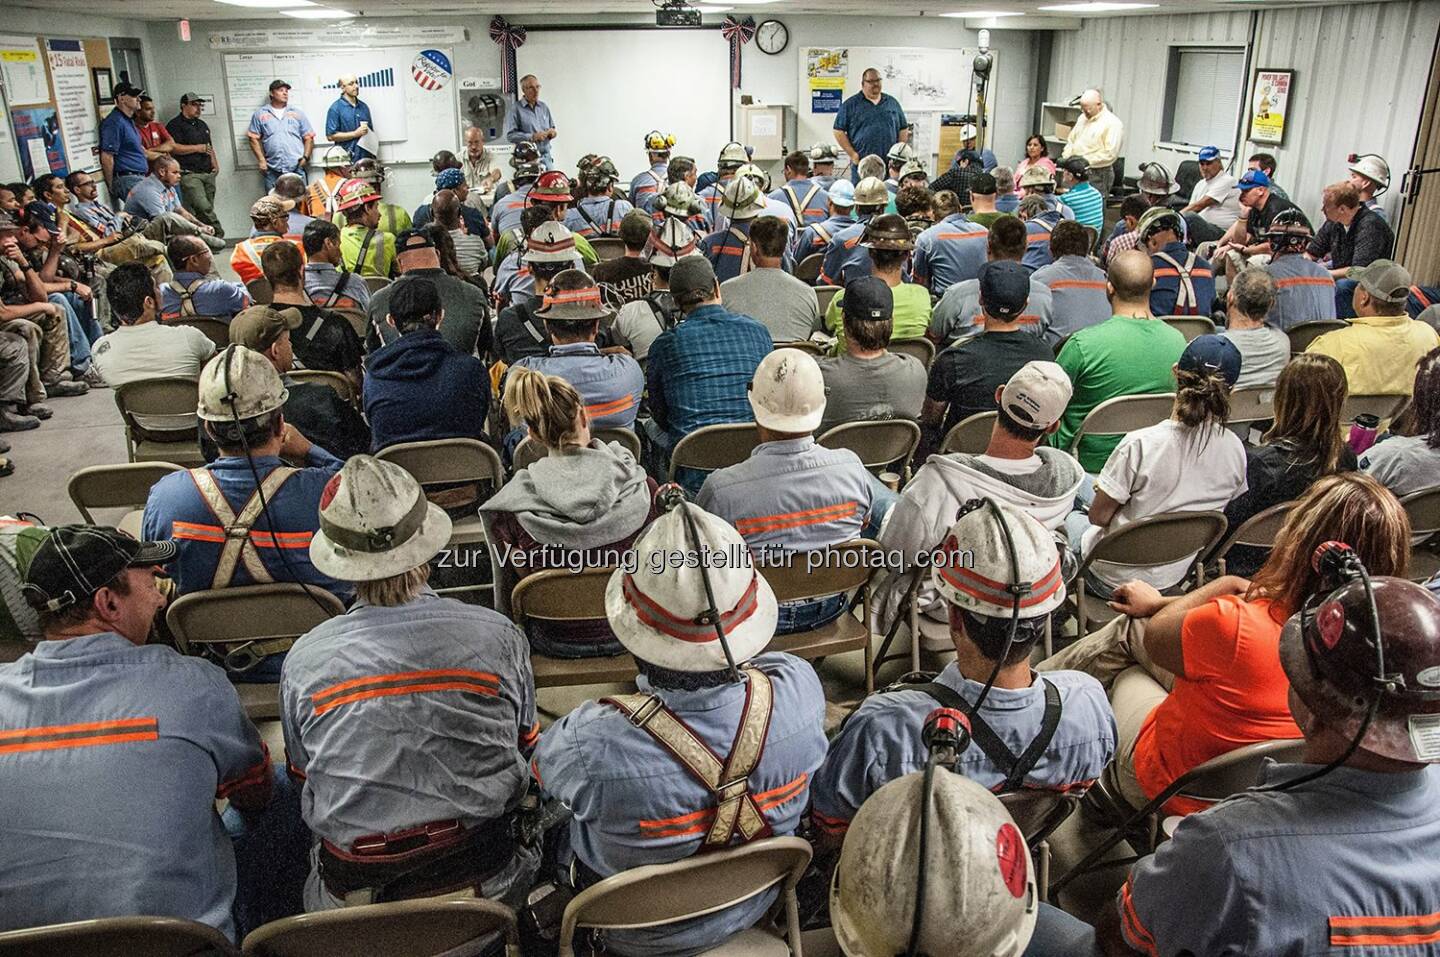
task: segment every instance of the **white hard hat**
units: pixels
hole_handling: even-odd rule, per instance
[[[883,206],[889,203],[890,195],[889,191],[884,182],[877,177],[865,177],[856,185],[854,193],[854,203],[859,206]]]
[[[605,599],[607,618],[618,641],[635,657],[671,670],[693,673],[724,670],[728,665],[713,624],[701,620],[708,607],[703,575],[708,575],[721,625],[736,666],[760,653],[772,639],[777,619],[777,602],[772,588],[753,566],[747,544],[731,524],[686,501],[657,518],[634,545],[634,572],[617,569],[608,582]],[[701,561],[697,561],[681,509],[687,510],[695,522]]]
[[[891,957],[908,952],[918,895],[924,894],[924,916],[916,947],[917,953],[950,957],[1017,957],[1025,951],[1033,932],[1039,908],[1034,875],[1025,838],[999,799],[978,783],[948,770],[935,769],[925,844],[926,886],[917,888],[925,772],[916,772],[887,783],[865,801],[848,828],[831,887],[830,914],[836,938],[847,957]]]
[[[977,135],[977,127],[973,124],[968,123],[963,125],[960,130],[960,138],[962,142],[975,139]]]
[[[749,178],[738,175],[724,186],[720,208],[721,215],[737,221],[753,219],[765,210],[764,198],[758,186]]]
[[[688,217],[697,215],[703,211],[703,203],[691,187],[682,180],[667,185],[655,202],[655,209],[668,216]]]
[[[838,157],[838,152],[833,144],[817,143],[808,152],[808,156],[812,163],[835,163]]]
[[[940,548],[946,560],[937,561],[932,572],[932,584],[947,601],[966,611],[989,618],[1012,616],[1013,599],[1008,589],[1012,584],[1022,584],[1026,590],[1020,597],[1020,618],[1038,618],[1060,606],[1066,595],[1059,552],[1054,538],[1032,515],[1004,502],[974,500],[979,506],[963,511],[946,535]],[[1015,578],[1006,532],[999,522],[1003,521],[1008,530],[1008,540],[1014,544],[1013,560],[1019,574]]]
[[[736,178],[747,178],[752,180],[761,191],[768,190],[770,183],[769,174],[758,166],[752,163],[747,163],[736,170]]]
[[[538,226],[526,241],[526,249],[521,258],[523,262],[531,263],[540,262],[572,262],[578,258],[573,234],[564,224],[557,221],[547,221]]]
[[[210,359],[203,368],[199,379],[197,415],[201,420],[220,422],[251,419],[281,409],[288,398],[288,392],[271,361],[261,353],[239,345],[231,345]]]
[[[701,254],[697,248],[694,230],[684,221],[680,219],[669,218],[652,234],[650,262],[652,266],[671,267],[680,259]]]
[[[739,166],[748,163],[750,158],[749,154],[744,146],[737,142],[730,142],[723,147],[717,160],[717,166],[723,168],[727,166]]]
[[[903,180],[908,177],[917,174],[928,178],[928,174],[923,164],[917,159],[912,158],[904,163],[896,177],[897,182]]]
[[[886,155],[886,161],[890,164],[899,164],[911,159],[915,159],[915,151],[908,143],[902,142],[898,142],[892,145]]]
[[[779,432],[794,433],[811,432],[820,425],[826,405],[826,391],[823,376],[814,358],[806,352],[791,348],[780,348],[772,351],[760,362],[749,385],[747,396],[758,425]]]
[[[1364,154],[1359,157],[1347,168],[1351,171],[1357,173],[1376,183],[1378,188],[1387,190],[1390,182],[1390,174],[1388,163],[1378,155],[1370,154]]]
[[[319,528],[310,541],[310,559],[317,570],[338,580],[355,582],[376,580],[396,576],[426,563],[442,549],[450,538],[453,523],[444,511],[427,500],[420,483],[399,465],[367,455],[356,455],[327,484],[321,498]]]

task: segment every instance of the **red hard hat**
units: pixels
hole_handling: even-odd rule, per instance
[[[371,183],[358,179],[349,179],[342,183],[336,193],[337,209],[343,211],[355,208],[369,202],[379,202],[380,194]]]
[[[573,199],[570,189],[570,182],[566,174],[558,170],[552,170],[541,174],[532,187],[528,195],[530,200],[551,203],[569,202]]]

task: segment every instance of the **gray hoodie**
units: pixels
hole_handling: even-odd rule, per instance
[[[622,445],[592,440],[590,446],[559,454],[552,454],[522,469],[479,509],[483,513],[513,512],[520,525],[539,543],[583,550],[606,546],[629,536],[644,524],[651,507],[645,472]]]

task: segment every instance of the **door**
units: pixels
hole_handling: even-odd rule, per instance
[[[1432,57],[1429,84],[1411,162],[1400,184],[1402,195],[1397,232],[1396,259],[1408,269],[1417,283],[1428,285],[1440,284],[1440,42]]]
[[[147,90],[140,40],[133,38],[125,38],[117,37],[110,40],[112,63],[115,81],[129,83],[143,90]]]

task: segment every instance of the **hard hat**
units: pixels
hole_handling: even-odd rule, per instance
[[[580,183],[588,190],[601,190],[618,181],[619,175],[614,163],[606,156],[595,156],[588,166],[582,167],[578,178]]]
[[[608,582],[605,598],[607,618],[618,641],[635,657],[671,670],[693,673],[724,670],[728,665],[713,624],[703,617],[709,608],[704,580],[706,575],[733,660],[738,666],[763,650],[772,640],[777,619],[777,602],[770,584],[754,569],[747,544],[731,524],[686,501],[655,519],[633,546],[636,558],[633,572],[617,568]],[[688,535],[682,508],[694,519],[700,556]],[[676,560],[683,556],[701,560]]]
[[[1292,207],[1282,211],[1273,218],[1264,236],[1274,249],[1289,249],[1308,244],[1313,237],[1313,229],[1301,210]]]
[[[937,562],[932,573],[932,584],[953,606],[986,618],[1010,618],[1013,613],[1013,597],[1009,590],[1011,585],[1021,585],[1020,617],[1038,618],[1059,607],[1066,596],[1060,556],[1054,537],[1032,516],[1006,503],[987,504],[985,500],[973,499],[961,508],[961,514],[947,533],[940,548],[944,559]],[[1012,558],[1007,542],[1013,542],[1015,553]],[[1012,560],[1018,571],[1018,581],[1012,569]],[[1008,538],[1001,522],[1009,529]]]
[[[572,268],[558,274],[545,294],[542,305],[535,313],[544,319],[553,322],[591,322],[608,318],[615,313],[605,307],[600,287],[581,268]]]
[[[523,164],[539,162],[541,157],[538,147],[532,141],[523,141],[514,145],[509,161],[512,168],[517,168]]]
[[[337,144],[329,146],[322,156],[320,165],[325,169],[333,169],[340,170],[351,166],[352,159],[349,153],[343,146]]]
[[[974,124],[969,123],[962,125],[960,131],[960,138],[962,143],[976,138],[977,134],[977,128]]]
[[[673,266],[681,259],[692,256],[701,255],[698,250],[694,231],[680,218],[668,218],[652,235],[650,242],[651,252],[649,260],[652,266],[667,268]]]
[[[538,161],[519,164],[513,170],[511,179],[513,184],[522,185],[535,181],[544,171],[543,166]]]
[[[354,582],[371,581],[396,576],[425,564],[448,543],[453,524],[444,510],[428,501],[421,485],[400,465],[363,454],[352,457],[326,485],[321,497],[318,526],[308,550],[314,568],[335,579]]]
[[[856,174],[860,180],[872,177],[878,178],[883,180],[887,173],[886,161],[873,153],[861,158],[856,165]]]
[[[578,160],[577,167],[577,178],[582,178],[587,168],[600,158],[598,154],[591,153],[587,153]]]
[[[1380,156],[1373,154],[1362,154],[1347,168],[1352,172],[1358,173],[1376,184],[1377,190],[1388,189],[1390,182],[1390,174],[1388,163]]]
[[[561,262],[570,263],[578,257],[573,233],[562,223],[557,221],[548,221],[541,224],[532,232],[526,241],[525,251],[521,257],[522,261],[528,263]]]
[[[378,188],[385,180],[388,172],[385,166],[376,159],[369,156],[354,163],[351,169],[351,177],[375,184]]]
[[[667,216],[686,218],[697,215],[703,211],[703,203],[691,187],[683,181],[677,181],[666,186],[655,203],[655,209]]]
[[[550,170],[541,174],[530,191],[527,198],[527,202],[567,203],[573,200],[568,177],[562,172],[558,170]]]
[[[882,180],[876,177],[867,177],[860,180],[854,191],[854,201],[857,206],[868,207],[882,207],[888,204],[890,197],[889,191]]]
[[[644,149],[648,152],[661,152],[668,153],[676,142],[675,136],[656,130],[652,130],[644,136]]]
[[[733,221],[741,221],[755,218],[766,209],[764,199],[759,188],[751,179],[737,175],[724,187],[719,213]]]
[[[855,205],[855,192],[854,185],[847,179],[840,179],[833,182],[827,191],[830,202],[837,207],[849,209]]]
[[[750,158],[749,151],[741,144],[737,142],[730,142],[723,147],[717,160],[717,168],[722,170],[735,168],[747,164]]]
[[[878,216],[866,223],[862,235],[862,246],[869,249],[911,250],[916,246],[909,226],[899,214],[887,214]]]
[[[1152,207],[1143,214],[1137,223],[1137,232],[1141,242],[1145,242],[1155,233],[1166,229],[1173,230],[1178,237],[1184,235],[1184,229],[1183,220],[1178,212],[1167,207]]]
[[[915,158],[915,151],[908,143],[902,142],[898,142],[892,145],[886,155],[886,162],[890,165],[902,164],[907,161]]]
[[[1024,952],[1033,932],[1040,907],[1026,839],[999,799],[973,780],[939,767],[932,774],[929,816],[924,843],[926,885],[919,887],[920,830],[925,807],[925,772],[914,772],[887,783],[865,801],[848,828],[830,891],[830,915],[839,946],[848,957],[891,957],[908,952],[919,896],[924,895],[924,916],[914,951],[934,957],[1017,957]]]
[[[906,178],[918,175],[928,180],[928,174],[922,163],[917,159],[911,159],[906,161],[897,175],[897,182],[903,182]]]
[[[828,163],[832,164],[836,162],[838,157],[837,150],[833,144],[820,143],[813,146],[808,152],[808,157],[812,163]]]
[[[1021,175],[1019,184],[1021,188],[1041,187],[1054,189],[1054,175],[1043,167],[1036,165],[1031,165]]]
[[[738,168],[736,172],[737,178],[750,178],[762,192],[768,191],[770,187],[770,178],[768,173],[753,163],[748,163]]]
[[[197,417],[205,421],[228,422],[255,418],[282,408],[288,397],[288,392],[275,368],[265,355],[242,346],[231,345],[211,358],[202,369],[198,385]]]
[[[338,210],[343,211],[356,208],[367,203],[380,201],[381,195],[372,183],[363,179],[353,178],[343,182],[336,192],[336,206]]]
[[[1173,180],[1168,170],[1161,163],[1150,163],[1142,166],[1138,184],[1140,192],[1155,195],[1172,195],[1179,191],[1179,186]]]
[[[1361,742],[1362,749],[1398,761],[1440,764],[1440,750],[1422,730],[1434,727],[1440,713],[1440,601],[1424,587],[1402,579],[1376,576],[1371,581],[1380,628],[1376,635],[1363,580],[1351,580],[1327,595],[1316,596],[1285,624],[1280,641],[1280,661],[1294,691],[1310,712],[1347,739],[1357,734],[1377,694],[1380,705]],[[1383,650],[1384,676],[1377,674],[1379,651]]]
[[[760,362],[748,387],[747,397],[758,425],[779,432],[797,433],[811,432],[819,426],[826,406],[826,389],[823,376],[814,358],[807,353],[793,348],[780,348],[772,351]]]

